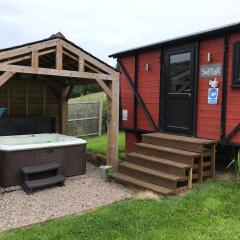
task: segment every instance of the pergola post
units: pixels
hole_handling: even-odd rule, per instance
[[[60,107],[60,130],[62,134],[68,135],[68,101],[66,100],[68,92],[70,87],[65,87],[61,90]]]
[[[107,141],[107,165],[111,165],[114,169],[118,170],[118,144],[119,138],[118,140],[119,130],[119,75],[117,75],[116,79],[111,82],[111,86],[110,87],[112,95],[112,99],[108,97],[109,107],[109,120],[108,124]]]

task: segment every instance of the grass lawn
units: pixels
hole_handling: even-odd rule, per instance
[[[105,92],[97,92],[99,93],[95,93],[89,94],[79,97],[69,99],[69,102],[72,103],[81,101],[86,100],[93,100],[104,99],[102,100],[106,99],[106,96]]]
[[[53,239],[58,240],[62,239],[67,240],[75,240],[79,239],[84,240],[112,240],[119,239],[139,240],[148,239],[157,240],[161,239],[182,240],[211,239],[215,240],[224,239],[230,240],[235,239],[240,239],[240,209],[239,205],[240,193],[240,181],[233,180],[215,182],[210,181],[191,191],[183,197],[171,197],[165,198],[159,201],[149,200],[127,200],[114,204],[100,208],[92,212],[50,221],[40,225],[25,229],[12,231],[6,233],[0,234],[0,240],[46,240]]]
[[[99,137],[89,138],[87,140],[87,150],[90,152],[98,153],[99,154],[106,155],[107,147],[107,136],[106,134]],[[124,132],[120,132],[119,135],[119,159],[124,160],[125,156],[124,152],[125,150],[125,136]]]

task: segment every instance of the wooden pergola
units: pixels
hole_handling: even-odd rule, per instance
[[[76,45],[68,40],[60,33],[58,33],[46,39],[6,49],[0,50],[0,72],[2,73],[0,76],[0,87],[17,74],[25,74],[34,76],[48,77],[47,81],[52,81],[52,78],[56,78],[61,85],[60,99],[61,111],[60,132],[63,134],[68,134],[68,128],[67,120],[68,113],[68,101],[73,87],[79,84],[90,83],[97,82],[106,94],[108,98],[109,104],[108,129],[107,134],[108,143],[107,144],[107,164],[117,168],[118,164],[118,131],[119,109],[119,72],[113,68]],[[34,78],[38,81],[38,77]]]

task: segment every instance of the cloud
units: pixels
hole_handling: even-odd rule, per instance
[[[111,53],[129,48],[135,47],[173,37],[227,24],[233,22],[240,21],[239,12],[240,2],[236,0],[229,0],[227,5],[225,1],[209,0],[194,1],[190,0],[175,1],[164,1],[150,0],[146,1],[126,0],[117,1],[111,0],[104,0],[100,1],[94,0],[83,1],[71,0],[66,1],[48,0],[35,1],[29,0],[0,0],[0,29],[1,33],[0,48],[8,47],[45,38],[56,32],[61,31],[67,38],[108,63],[114,65],[115,61],[106,57]]]

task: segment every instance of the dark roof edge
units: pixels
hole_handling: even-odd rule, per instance
[[[100,62],[106,66],[117,72],[120,72],[117,69],[111,66],[105,62],[98,58],[93,55],[80,47],[66,38],[62,35],[57,33],[52,35],[48,38],[47,38],[40,40],[23,44],[7,48],[3,49],[0,49],[0,52],[8,51],[11,50],[27,46],[32,45],[39,43],[40,43],[54,39],[61,39],[67,42],[78,49]]]
[[[158,42],[153,43],[134,48],[129,49],[122,51],[117,52],[110,55],[108,56],[111,57],[116,58],[124,56],[143,51],[151,50],[167,45],[184,41],[189,41],[194,40],[198,38],[208,37],[212,37],[215,35],[223,34],[227,32],[236,31],[240,30],[240,22],[236,22],[238,23],[234,23],[216,28],[211,29],[194,33],[178,37],[165,40]]]

